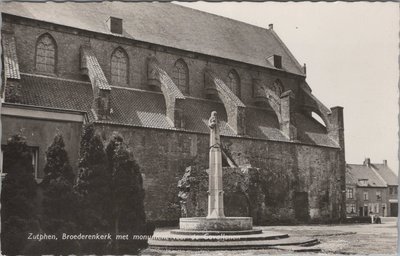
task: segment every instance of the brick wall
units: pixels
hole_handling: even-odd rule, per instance
[[[238,165],[249,165],[264,169],[266,178],[272,174],[277,177],[275,187],[270,190],[274,192],[274,200],[265,206],[263,214],[268,217],[279,218],[286,220],[295,218],[294,197],[296,192],[307,192],[309,205],[308,214],[312,220],[333,220],[339,218],[340,212],[340,183],[336,182],[340,178],[339,157],[340,151],[334,148],[311,146],[299,144],[229,137],[222,137],[223,148],[228,152],[234,162]],[[106,143],[114,131],[121,133],[125,140],[130,146],[138,163],[142,169],[146,194],[145,201],[146,212],[148,219],[163,222],[177,221],[180,216],[177,183],[182,177],[186,167],[193,165],[208,168],[208,158],[209,134],[203,134],[153,129],[113,126],[97,126]],[[6,144],[7,138],[21,130],[27,138],[28,145],[39,147],[39,171],[41,175],[45,162],[45,152],[51,143],[57,131],[63,134],[71,164],[76,172],[79,149],[79,141],[81,129],[81,124],[58,121],[51,121],[3,116],[3,131],[2,144]]]
[[[359,215],[360,211],[360,207],[368,206],[369,208],[370,204],[379,204],[379,213],[377,213],[381,216],[388,216],[390,212],[388,200],[387,196],[386,187],[378,188],[364,187],[360,187],[358,186],[355,191],[356,191],[355,196],[357,215]],[[381,200],[378,200],[376,195],[377,191],[381,191]],[[364,192],[368,192],[368,200],[364,200]],[[382,208],[383,204],[386,204],[385,213],[384,213]],[[374,208],[373,211],[375,215],[376,213],[374,212]],[[368,209],[368,213],[369,215],[369,211]]]
[[[280,178],[275,187],[276,199],[273,206],[266,205],[266,214],[287,219],[294,218],[293,198],[294,192],[308,192],[310,218],[316,220],[324,218],[330,220],[338,219],[340,215],[340,185],[337,181],[341,176],[338,166],[339,153],[338,149],[297,144],[229,137],[222,137],[223,146],[229,152],[236,164],[241,165],[249,164],[266,170],[265,176],[272,172]],[[209,135],[151,129],[124,127],[97,126],[106,140],[115,131],[121,133],[127,143],[132,147],[134,155],[142,169],[146,193],[145,205],[147,216],[150,220],[165,221],[177,221],[180,215],[177,184],[182,177],[186,167],[192,165],[208,167],[208,159]]]
[[[80,46],[89,41],[108,81],[110,81],[110,75],[111,55],[116,48],[120,46],[127,52],[129,59],[129,82],[128,87],[150,90],[147,84],[147,73],[146,60],[152,53],[159,60],[161,65],[171,77],[175,62],[179,59],[183,59],[189,67],[189,86],[190,96],[197,97],[204,97],[204,70],[207,65],[222,79],[226,82],[229,71],[234,68],[239,73],[241,86],[240,97],[244,103],[248,104],[253,101],[253,78],[258,77],[262,83],[271,84],[278,78],[282,81],[285,90],[292,90],[296,95],[299,84],[303,79],[280,71],[270,70],[253,67],[248,65],[227,60],[218,59],[177,50],[148,44],[135,42],[106,35],[95,35],[72,29],[38,22],[12,22],[17,23],[13,25],[16,39],[17,51],[21,72],[30,73],[35,73],[35,49],[37,38],[44,33],[48,33],[53,36],[57,44],[57,61],[56,76],[64,78],[83,80],[88,79],[80,74],[79,53]]]
[[[59,132],[63,135],[64,141],[71,165],[76,171],[79,151],[79,146],[82,123],[74,122],[54,121],[7,116],[2,116],[2,138],[1,145],[7,145],[7,139],[13,135],[21,131],[23,135],[27,138],[27,146],[38,147],[39,151],[38,160],[38,178],[43,178],[43,170],[45,163],[45,157],[46,151],[53,141],[55,135]]]

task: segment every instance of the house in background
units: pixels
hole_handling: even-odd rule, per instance
[[[387,188],[386,190],[388,202],[387,207],[388,205],[387,211],[388,215],[386,216],[398,216],[398,178],[396,174],[389,168],[387,164],[387,160],[384,160],[382,164],[371,164],[371,166],[384,180],[387,184]]]
[[[370,213],[376,214],[382,216],[397,216],[397,177],[391,169],[387,165],[386,159],[382,164],[371,163],[370,159],[366,158],[363,164],[346,164],[346,208],[347,216],[369,216]]]

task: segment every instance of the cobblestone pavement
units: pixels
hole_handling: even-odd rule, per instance
[[[246,256],[267,255],[283,255],[287,254],[294,255],[338,255],[343,254],[347,255],[351,254],[364,255],[397,255],[397,225],[396,218],[382,218],[382,224],[351,224],[329,225],[313,225],[291,226],[272,226],[256,227],[265,230],[274,231],[282,233],[287,233],[291,236],[305,236],[317,238],[322,242],[317,247],[321,249],[321,253],[297,253],[285,250],[251,250],[229,251],[158,251],[146,250],[141,253],[142,256],[150,255],[153,256],[165,255],[176,256],[203,256],[207,255],[226,256],[235,256],[242,255]]]

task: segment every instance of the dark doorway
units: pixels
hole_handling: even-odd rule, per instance
[[[305,221],[305,222],[309,220],[309,208],[308,193],[306,192],[295,192],[294,197],[294,204],[295,216],[297,220],[301,221]]]
[[[399,216],[398,215],[398,203],[390,203],[390,216],[395,217]]]
[[[369,206],[364,206],[364,216],[369,216],[368,207]]]
[[[363,216],[363,207],[359,207],[359,216]]]

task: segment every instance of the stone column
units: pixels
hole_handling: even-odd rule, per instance
[[[221,153],[220,142],[219,125],[217,117],[217,112],[213,111],[209,120],[210,136],[209,164],[209,180],[208,203],[208,213],[207,218],[225,218],[224,212],[223,197],[222,172],[222,158]]]

